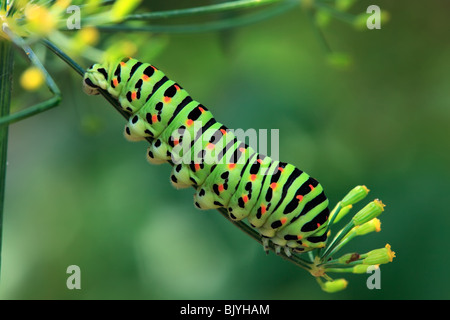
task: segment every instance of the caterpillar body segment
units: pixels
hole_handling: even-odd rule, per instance
[[[169,179],[176,188],[195,187],[194,203],[199,209],[225,208],[232,220],[241,220],[246,218],[252,227],[256,228],[262,236],[264,249],[268,248],[270,241],[274,243],[278,252],[282,249],[289,255],[291,250],[298,252],[303,252],[324,246],[327,238],[326,230],[329,215],[328,200],[321,185],[306,173],[291,164],[275,160],[258,153],[236,137],[233,132],[216,120],[207,108],[195,100],[178,84],[169,79],[162,71],[151,65],[128,57],[114,63],[95,64],[86,71],[83,82],[84,90],[87,94],[98,94],[98,88],[107,90],[130,116],[124,130],[125,137],[130,141],[149,140],[151,144],[147,151],[147,158],[150,163],[158,164],[168,162],[174,166]]]

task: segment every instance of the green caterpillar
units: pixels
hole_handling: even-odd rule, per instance
[[[199,209],[225,208],[232,220],[246,219],[261,234],[264,248],[267,252],[270,240],[278,252],[283,249],[288,256],[292,252],[304,252],[325,246],[329,213],[328,200],[321,185],[306,173],[288,163],[277,161],[259,154],[247,145],[237,139],[233,132],[215,120],[212,114],[206,107],[192,99],[184,89],[152,65],[129,58],[125,58],[118,62],[92,65],[86,72],[83,83],[86,94],[98,94],[100,88],[109,92],[119,103],[123,110],[130,114],[129,122],[125,127],[125,137],[132,141],[147,139],[152,142],[147,152],[148,162],[156,164],[169,162],[173,167],[170,179],[175,188],[185,188],[191,186],[195,187],[194,203]]]

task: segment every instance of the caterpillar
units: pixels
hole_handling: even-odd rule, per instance
[[[249,224],[258,231],[261,236],[263,246],[267,253],[271,241],[279,254],[282,248],[288,257],[293,252],[301,253],[325,246],[329,213],[328,200],[319,182],[292,164],[279,161],[258,153],[237,138],[233,131],[214,119],[212,113],[203,105],[195,100],[177,83],[171,80],[161,71],[153,65],[130,58],[123,59],[102,64],[95,64],[86,70],[83,81],[83,90],[90,95],[99,94],[99,89],[106,90],[129,116],[129,122],[125,125],[124,136],[131,141],[147,140],[151,143],[147,151],[147,160],[153,164],[170,163],[173,167],[170,177],[171,182],[175,188],[194,187],[196,191],[194,197],[194,205],[200,209],[225,208],[231,220],[238,221],[246,218]]]

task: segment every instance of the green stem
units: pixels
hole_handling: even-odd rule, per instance
[[[316,12],[309,8],[306,12],[311,24],[313,25],[313,28],[324,50],[327,54],[332,53],[333,51],[322,30],[317,23],[314,17],[314,13]]]
[[[0,117],[6,116],[9,114],[11,97],[12,85],[13,57],[11,43],[4,40],[0,42]],[[8,133],[8,126],[0,127],[0,267],[1,265],[1,253],[3,238],[3,216],[5,192],[7,153]]]
[[[138,20],[145,20],[166,18],[170,18],[191,16],[203,14],[209,14],[227,11],[243,9],[261,6],[273,3],[281,2],[283,0],[239,0],[235,1],[205,6],[191,8],[170,10],[166,11],[152,12],[137,14],[133,14],[129,15],[123,19],[123,21]],[[81,23],[84,25],[88,24],[96,25],[96,19],[98,19],[95,16],[82,19]]]
[[[360,259],[347,263],[343,263],[338,260],[338,259],[335,259],[328,261],[325,263],[319,265],[322,266],[326,268],[327,271],[328,269],[329,268],[344,268],[357,265],[362,264],[362,259]]]
[[[351,273],[353,272],[353,268],[348,268],[349,267],[345,268],[327,268],[326,271],[328,273]]]
[[[44,38],[41,42],[49,49],[65,62],[80,75],[83,76],[85,72],[85,70],[78,64],[50,41]]]
[[[325,261],[328,256],[334,249],[339,243],[355,225],[354,225],[353,221],[350,221],[336,236],[328,246],[324,253],[323,253],[321,257],[322,261]]]
[[[6,24],[2,25],[3,30],[15,44],[25,52],[28,58],[34,66],[36,66],[41,71],[44,76],[46,80],[46,84],[51,92],[54,96],[48,100],[37,104],[30,107],[24,110],[17,112],[13,114],[8,114],[0,118],[0,127],[19,121],[34,115],[50,109],[56,106],[60,103],[61,99],[61,95],[60,91],[58,87],[54,81],[40,61],[32,50],[25,42],[22,38],[13,34]]]
[[[120,24],[116,25],[110,25],[100,26],[96,27],[101,31],[108,32],[118,32],[122,31],[133,32],[173,33],[189,33],[210,32],[240,27],[262,21],[283,13],[299,5],[298,2],[289,0],[288,1],[284,1],[275,7],[266,9],[259,12],[238,17],[230,18],[224,20],[198,24],[174,25],[154,25],[132,26],[124,25]]]

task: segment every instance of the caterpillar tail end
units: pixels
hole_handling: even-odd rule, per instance
[[[88,95],[97,95],[100,93],[97,86],[88,78],[86,77],[83,81],[83,91]]]
[[[86,70],[83,79],[83,90],[86,94],[91,95],[96,95],[100,94],[100,89],[106,90],[107,87],[108,75],[105,69],[99,64],[94,64]]]

